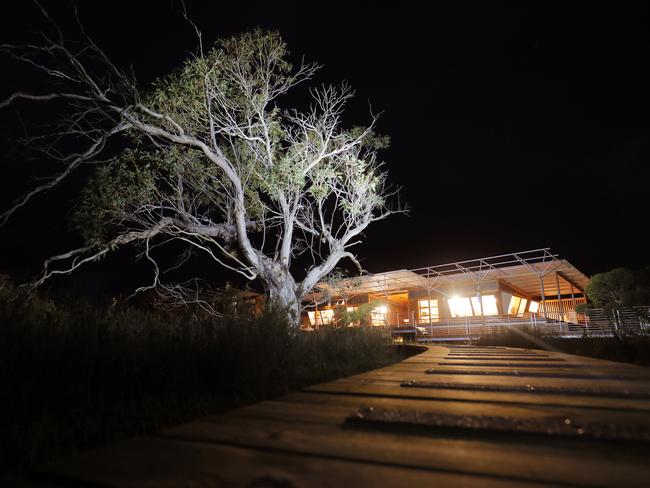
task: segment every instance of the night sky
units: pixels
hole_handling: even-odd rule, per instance
[[[402,196],[411,208],[410,217],[397,216],[371,228],[358,252],[369,272],[421,266],[550,246],[589,275],[619,266],[639,267],[649,264],[646,241],[648,184],[650,153],[650,18],[648,4],[613,2],[607,4],[534,2],[436,2],[433,9],[395,1],[392,7],[379,7],[373,2],[330,3],[230,2],[187,1],[189,14],[201,28],[206,46],[215,39],[259,26],[280,31],[297,60],[301,56],[324,65],[316,81],[328,83],[348,80],[358,95],[348,114],[350,125],[368,122],[369,105],[383,113],[377,129],[392,138],[391,147],[383,155],[394,182],[403,186]],[[177,2],[112,1],[78,1],[85,28],[119,66],[132,66],[142,86],[173,69],[196,48],[196,40]],[[0,269],[28,269],[51,252],[61,252],[78,242],[67,230],[64,217],[75,200],[74,182],[37,200],[0,231]],[[2,17],[2,42],[18,42],[28,39],[28,32],[47,28],[30,2],[16,2]],[[3,155],[5,165],[1,183],[3,208],[19,188],[24,163]],[[3,61],[2,96],[33,80]],[[2,154],[20,129],[14,108],[2,115]],[[67,2],[45,2],[55,18],[71,33]],[[130,255],[112,257],[114,273],[125,274]],[[301,103],[300,93],[286,103]]]

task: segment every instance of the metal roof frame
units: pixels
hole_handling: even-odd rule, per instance
[[[512,288],[534,297],[544,295],[549,296],[566,295],[575,291],[582,294],[590,279],[566,260],[551,252],[550,248],[537,249],[411,269],[402,269],[380,273],[368,274],[343,280],[337,286],[324,282],[319,283],[310,297],[313,301],[319,296],[338,296],[338,291],[346,287],[357,295],[368,293],[378,293],[387,294],[417,288],[446,295],[455,288],[461,286],[474,286],[479,293],[482,282],[490,280],[501,281]]]

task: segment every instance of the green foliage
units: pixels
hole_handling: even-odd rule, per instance
[[[78,230],[88,245],[100,245],[111,239],[113,226],[122,220],[128,211],[147,201],[151,201],[156,192],[163,169],[162,165],[171,163],[167,159],[158,157],[156,153],[128,149],[123,152],[109,164],[98,169],[93,177],[82,193],[81,204],[73,215],[72,220],[73,227]]]
[[[624,307],[630,307],[650,304],[650,268],[636,271],[624,268],[617,268],[610,271],[594,275],[591,280],[585,291],[589,300],[595,307],[602,308],[609,312]]]
[[[212,176],[220,170],[211,167],[198,151],[181,147],[172,147],[164,149],[138,149],[126,149],[108,164],[98,169],[82,192],[81,202],[72,217],[72,227],[80,233],[88,245],[102,245],[114,237],[115,227],[119,225],[137,209],[147,205],[164,203],[166,199],[173,199],[177,203],[178,196],[174,194],[178,179],[182,178],[186,185],[200,190],[195,192],[188,192],[182,195],[184,206],[191,207],[224,204],[225,200],[222,184],[217,184]]]
[[[382,366],[399,359],[388,347],[386,337],[371,330],[345,329],[296,334],[278,314],[269,311],[259,318],[226,317],[222,319],[201,319],[189,314],[168,314],[115,306],[100,310],[84,305],[62,305],[38,296],[29,296],[6,287],[0,290],[0,402],[4,409],[0,420],[0,475],[7,470],[13,471],[85,448],[148,432],[245,403],[269,398],[312,383],[324,381]]]
[[[143,106],[152,111],[149,122],[176,134],[180,125],[186,134],[212,145],[210,119],[222,121],[228,128],[215,135],[218,146],[241,180],[245,196],[245,206],[250,219],[262,218],[265,203],[278,201],[282,196],[306,194],[322,205],[336,186],[344,185],[368,198],[343,198],[339,203],[347,218],[363,215],[369,208],[381,207],[384,203],[380,190],[382,179],[375,166],[364,159],[366,152],[389,147],[389,138],[369,131],[352,154],[324,158],[307,173],[304,165],[325,149],[323,137],[316,129],[307,131],[299,137],[287,138],[290,123],[273,98],[298,79],[295,71],[287,59],[289,52],[279,33],[257,30],[217,41],[212,49],[187,61],[175,71],[155,81],[141,98]],[[115,236],[118,229],[138,227],[136,212],[138,208],[169,202],[168,208],[173,208],[181,192],[187,208],[195,215],[207,216],[214,222],[228,220],[233,206],[227,195],[233,184],[201,150],[173,144],[155,144],[136,129],[131,128],[129,146],[105,166],[100,166],[84,191],[72,223],[89,245],[102,245]],[[347,131],[339,128],[332,136],[330,151],[346,144],[365,133],[364,127],[355,127]],[[246,127],[246,137],[237,134],[238,126]],[[268,148],[264,142],[267,135],[271,139]],[[183,190],[179,192],[179,181],[183,181]]]
[[[350,133],[352,137],[356,137],[360,136],[365,132],[367,132],[363,139],[363,144],[371,148],[379,150],[384,149],[388,149],[390,146],[390,136],[386,135],[380,135],[373,131],[367,131],[367,128],[360,126],[356,126],[351,129]]]
[[[334,309],[334,324],[339,327],[344,327],[350,325],[354,326],[367,327],[371,325],[371,313],[373,309],[382,304],[382,301],[373,301],[368,303],[362,304],[355,306],[352,310],[348,310],[344,305],[337,305]]]

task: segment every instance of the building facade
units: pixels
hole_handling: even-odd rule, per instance
[[[303,316],[303,328],[315,328],[333,324],[342,326],[341,320],[349,320],[356,310],[367,310],[367,317],[363,320],[367,325],[397,328],[416,328],[424,332],[428,327],[465,323],[507,322],[514,321],[554,321],[579,325],[584,318],[575,310],[577,306],[586,302],[584,290],[590,279],[564,259],[545,248],[408,270],[402,269],[341,280],[335,283],[325,282],[319,283],[314,292],[307,297],[306,310]],[[361,322],[357,314],[355,323]]]

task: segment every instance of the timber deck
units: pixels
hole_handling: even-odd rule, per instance
[[[499,347],[429,346],[424,352],[388,367],[310,387],[295,393],[182,425],[150,436],[136,438],[76,455],[36,470],[26,483],[32,486],[115,486],[124,487],[227,486],[273,487],[350,486],[462,487],[579,486],[650,486],[650,369],[619,363],[550,352]]]

